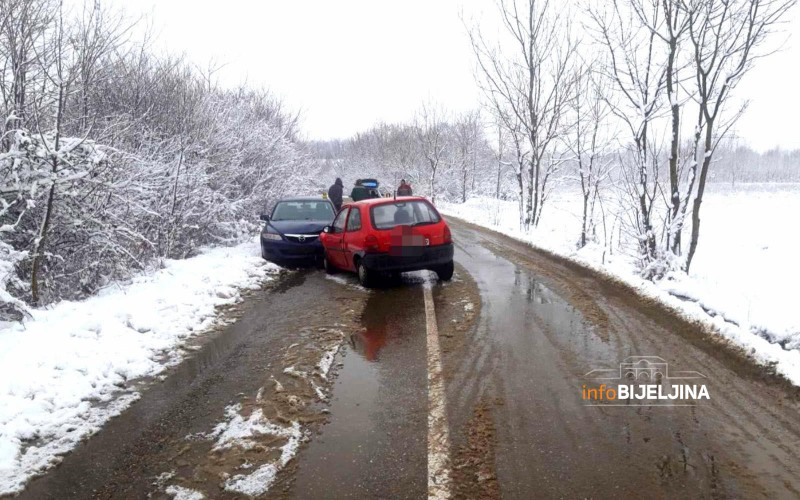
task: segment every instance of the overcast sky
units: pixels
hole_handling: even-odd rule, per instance
[[[147,13],[157,33],[159,45],[172,53],[183,53],[204,67],[211,58],[226,65],[220,72],[220,82],[227,85],[243,82],[266,86],[301,112],[303,132],[310,139],[347,137],[380,121],[407,121],[424,99],[438,102],[454,112],[475,108],[481,99],[473,77],[474,60],[459,12],[469,19],[489,14],[494,7],[490,0],[396,0],[392,1],[312,0],[276,1],[118,0],[130,14]],[[736,133],[746,142],[761,151],[776,146],[800,149],[800,96],[800,18],[795,7],[785,28],[791,36],[783,51],[759,62],[737,91],[752,102],[746,114],[740,121]]]

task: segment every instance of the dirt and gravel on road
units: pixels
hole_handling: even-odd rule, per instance
[[[659,304],[644,300],[625,286],[496,233],[451,219],[457,266],[453,282],[439,283],[428,273],[412,273],[372,290],[362,289],[351,274],[330,277],[317,270],[294,271],[227,314],[235,321],[204,339],[189,358],[143,392],[141,399],[66,457],[60,466],[31,482],[20,498],[209,498],[422,498],[428,496],[429,427],[429,315],[433,311],[441,356],[442,401],[432,402],[445,410],[449,449],[441,467],[448,479],[436,486],[453,498],[614,498],[647,495],[688,498],[797,498],[800,494],[800,406],[797,390],[699,326],[683,320]],[[614,369],[629,356],[659,356],[671,369],[699,371],[711,397],[681,406],[665,406],[626,399],[621,406],[590,406],[580,393],[592,369]],[[428,286],[434,307],[426,309],[423,291]]]

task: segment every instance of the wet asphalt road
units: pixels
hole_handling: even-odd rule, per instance
[[[459,425],[481,392],[495,400],[492,416],[496,432],[495,463],[502,498],[612,498],[648,495],[675,498],[795,498],[800,496],[800,409],[795,392],[762,381],[758,373],[706,339],[699,330],[664,313],[659,307],[643,302],[624,289],[585,272],[530,251],[528,247],[501,236],[458,224],[453,238],[458,242],[457,260],[471,273],[479,288],[483,306],[480,319],[462,359],[444,368],[457,371],[449,391],[451,425]],[[594,368],[615,368],[627,356],[661,356],[676,370],[695,370],[704,374],[711,398],[689,407],[589,407],[580,396],[585,374]]]
[[[529,249],[525,244],[452,220],[458,267],[454,283],[432,285],[442,349],[454,498],[612,498],[650,496],[672,498],[800,498],[800,409],[796,392],[763,377],[762,373],[708,339],[696,326],[684,323],[619,286]],[[186,439],[208,431],[224,417],[225,406],[238,402],[246,409],[260,403],[262,393],[274,399],[261,407],[274,420],[288,415],[307,424],[308,438],[264,498],[424,498],[427,492],[427,416],[425,314],[422,293],[424,273],[405,276],[403,282],[367,292],[355,285],[355,276],[344,275],[332,280],[313,270],[293,273],[276,288],[257,293],[242,308],[239,319],[143,395],[142,399],[67,457],[61,466],[32,482],[21,498],[170,498],[155,477],[166,472],[174,474],[173,482],[203,492],[207,498],[241,498],[219,488],[223,478],[257,461],[271,460],[269,453],[219,454],[205,441]],[[594,368],[615,368],[627,356],[661,356],[675,369],[700,371],[711,397],[691,407],[587,406],[580,396],[585,374]],[[318,330],[342,332],[329,399],[317,400],[282,370],[304,362],[296,347],[314,344]],[[302,410],[285,406],[285,392],[267,393],[276,379],[303,401]],[[306,363],[317,362],[319,351],[308,352]]]

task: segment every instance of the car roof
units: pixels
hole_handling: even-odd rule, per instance
[[[290,198],[284,198],[280,199],[275,203],[284,202],[298,202],[319,201],[323,201],[331,203],[329,199],[325,199],[320,197],[294,197]]]
[[[387,203],[392,203],[398,201],[428,201],[425,197],[419,196],[398,196],[396,197],[391,197],[371,198],[355,202],[348,203],[348,205],[375,205]]]

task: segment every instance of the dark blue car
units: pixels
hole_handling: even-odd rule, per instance
[[[273,262],[284,265],[289,265],[322,261],[323,249],[318,235],[324,227],[331,224],[335,216],[335,210],[333,205],[329,200],[318,198],[292,198],[280,200],[275,206],[271,214],[262,214],[260,218],[266,222],[260,237],[262,257]]]

